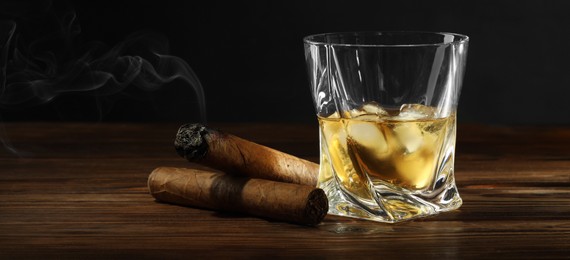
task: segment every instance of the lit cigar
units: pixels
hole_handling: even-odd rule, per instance
[[[322,221],[328,210],[328,201],[323,190],[309,186],[258,179],[253,179],[228,175],[221,173],[195,169],[161,167],[154,170],[148,178],[148,187],[153,197],[160,201],[181,205],[227,211],[240,212],[273,219],[308,225],[315,225]]]
[[[212,168],[218,169],[229,174],[237,174],[255,178],[265,179],[284,182],[316,186],[318,177],[319,168],[318,164],[248,141],[235,136],[211,129],[201,124],[187,124],[180,127],[175,140],[175,147],[179,155],[191,162],[199,163]]]

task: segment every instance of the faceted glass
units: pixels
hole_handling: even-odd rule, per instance
[[[454,179],[454,162],[456,127],[456,110],[461,87],[467,53],[468,36],[449,33],[408,32],[364,32],[360,33],[333,33],[308,36],[304,40],[305,54],[312,94],[320,126],[321,163],[318,186],[325,191],[329,199],[329,214],[393,223],[456,209],[462,204]]]

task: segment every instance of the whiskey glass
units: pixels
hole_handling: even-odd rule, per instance
[[[454,169],[456,130],[456,113],[466,61],[469,38],[461,34],[429,32],[348,32],[311,35],[304,38],[304,49],[311,90],[320,128],[320,169],[318,186],[326,192],[329,200],[329,214],[393,223],[432,215],[460,208],[462,201],[455,184]]]

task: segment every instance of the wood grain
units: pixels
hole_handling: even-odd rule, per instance
[[[22,257],[31,258],[86,258],[131,257],[154,258],[228,257],[259,258],[265,257],[344,258],[364,257],[369,258],[482,258],[505,259],[538,258],[570,258],[570,127],[507,127],[468,125],[459,127],[456,164],[456,180],[465,203],[461,209],[430,218],[392,225],[330,216],[319,226],[312,228],[246,216],[156,203],[147,191],[146,180],[151,171],[158,166],[186,167],[188,163],[176,155],[172,143],[178,124],[13,123],[5,125],[5,135],[16,153],[3,149],[0,153],[0,258]],[[316,125],[280,124],[213,124],[219,129],[313,161],[318,161],[318,133]]]

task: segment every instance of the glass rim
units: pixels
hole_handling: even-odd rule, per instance
[[[349,47],[418,47],[437,46],[441,46],[466,43],[469,42],[469,37],[466,35],[456,33],[444,32],[420,31],[353,31],[355,32],[347,31],[345,32],[335,32],[314,34],[303,37],[303,42],[311,45],[324,46],[322,45]],[[321,36],[321,37],[328,36],[340,36],[344,35],[348,36],[367,35],[381,35],[384,34],[391,34],[410,35],[415,34],[438,35],[458,37],[460,40],[454,40],[449,42],[431,43],[395,44],[385,44],[363,43],[334,43],[323,41],[314,40],[314,38]]]

